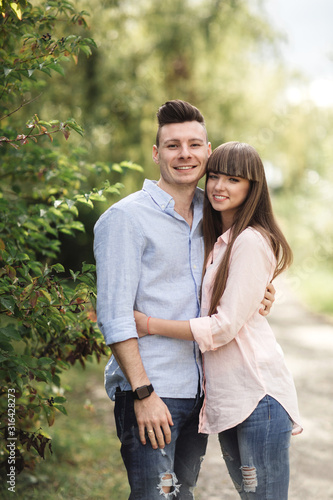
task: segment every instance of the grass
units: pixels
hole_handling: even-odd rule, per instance
[[[89,363],[84,371],[80,366],[71,369],[63,378],[63,385],[71,388],[66,392],[68,417],[59,413],[53,427],[45,429],[52,437],[53,456],[47,453],[46,460],[40,462],[32,472],[22,472],[16,479],[16,490],[14,496],[24,499],[53,500],[57,499],[86,500],[98,499],[127,500],[129,493],[126,474],[119,452],[119,444],[114,425],[113,406],[105,392],[103,384],[103,374],[105,362],[99,364]],[[1,499],[13,498],[13,493],[6,490],[1,492]]]

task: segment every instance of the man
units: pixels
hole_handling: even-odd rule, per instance
[[[203,117],[198,109],[184,101],[174,100],[164,104],[157,113],[159,126],[152,157],[160,170],[159,182],[146,180],[142,190],[127,197],[109,208],[100,218],[95,227],[95,243],[94,248],[97,266],[97,280],[98,292],[97,309],[98,323],[107,344],[111,346],[113,354],[107,365],[105,383],[110,398],[115,401],[115,416],[118,436],[122,444],[121,450],[131,489],[130,499],[151,500],[165,498],[194,499],[193,492],[207,443],[207,436],[198,433],[198,418],[202,402],[202,370],[200,354],[196,343],[157,336],[147,336],[138,340],[133,313],[133,308],[148,315],[170,319],[186,320],[198,316],[200,312],[199,299],[203,261],[202,214],[203,192],[197,188],[198,181],[205,173],[206,164],[211,152]],[[270,308],[270,300],[264,302]]]

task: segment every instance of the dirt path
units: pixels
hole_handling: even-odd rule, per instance
[[[284,351],[288,366],[293,373],[299,399],[299,404],[304,430],[302,434],[292,438],[291,449],[291,477],[289,495],[289,500],[333,500],[333,324],[306,311],[287,290],[283,291],[275,304],[269,320],[278,340]],[[196,492],[196,500],[240,500],[233,487],[222,458],[216,435],[209,438],[208,452],[203,463]]]

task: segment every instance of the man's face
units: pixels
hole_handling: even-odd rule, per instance
[[[153,159],[160,169],[160,173],[161,177],[159,183],[160,187],[168,192],[168,188],[176,188],[179,186],[189,185],[195,187],[200,179],[205,173],[207,160],[211,153],[211,144],[207,142],[206,132],[202,125],[196,121],[168,124],[162,127],[160,131],[160,136],[159,147],[153,146]]]

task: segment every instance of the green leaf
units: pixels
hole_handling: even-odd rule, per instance
[[[66,227],[60,227],[58,228],[59,232],[60,232],[64,234],[70,235],[72,236],[74,234],[72,230]]]
[[[96,266],[94,264],[90,264],[84,263],[82,265],[82,272],[95,272],[96,270]]]
[[[81,45],[80,43],[80,50],[85,54],[88,56],[90,56],[92,53],[91,48],[87,45]]]
[[[52,383],[52,379],[50,373],[46,371],[36,370],[34,372],[35,377],[43,381]]]
[[[81,126],[80,127],[74,119],[68,119],[65,124],[70,128],[74,130],[79,134],[83,137],[84,131]]]
[[[0,304],[6,309],[13,313],[14,313],[15,304],[15,300],[11,297],[5,298],[0,297]]]
[[[113,163],[111,168],[113,169],[111,170],[121,173],[123,173],[123,171],[119,164],[117,163]]]
[[[70,269],[70,273],[74,281],[75,282],[77,278],[77,277],[80,273],[79,271],[75,272],[74,271]]]
[[[59,263],[52,265],[51,267],[54,271],[58,273],[62,273],[65,272],[65,269],[63,265]]]
[[[107,201],[105,197],[106,196],[101,195],[98,193],[94,193],[90,195],[90,199],[94,201],[99,201],[103,202]]]
[[[17,341],[22,340],[22,337],[21,336],[14,325],[10,325],[2,328],[0,330],[1,335],[3,335],[8,338],[10,338]]]
[[[119,189],[115,186],[110,186],[104,190],[106,191],[104,192],[116,194],[120,194],[120,193]]]
[[[24,365],[30,368],[35,369],[37,366],[37,360],[34,356],[22,355],[20,358],[23,365]]]
[[[88,206],[92,208],[94,208],[92,201],[90,199],[86,199],[86,197],[82,195],[78,195],[75,197],[77,201],[78,202]]]
[[[65,415],[67,416],[68,414],[66,408],[62,405],[54,404],[54,408],[55,408]]]
[[[129,161],[122,161],[120,164],[121,167],[127,168],[131,170],[135,170],[141,172],[143,172],[144,171],[142,167],[140,165],[133,163]]]
[[[43,274],[42,269],[42,264],[39,262],[33,261],[29,261],[28,263],[27,261],[27,266],[37,275],[35,276],[40,276]]]
[[[0,349],[9,353],[11,353],[15,350],[14,349],[13,345],[9,342],[0,337]]]
[[[54,402],[57,403],[63,403],[67,401],[65,397],[57,396],[55,397],[54,398]]]
[[[30,259],[30,257],[25,253],[18,253],[17,256],[17,260],[20,261],[25,261]]]
[[[79,221],[73,221],[72,223],[71,221],[70,228],[72,229],[79,230],[77,231],[85,232],[85,227],[83,223]]]
[[[65,74],[64,70],[61,65],[60,65],[56,63],[52,63],[54,64],[50,64],[48,67],[53,70],[57,72],[63,76],[65,76]]]
[[[45,73],[49,76],[51,76],[51,72],[49,68],[44,66],[40,65],[39,69],[41,69],[39,70]]]
[[[54,363],[54,360],[51,359],[46,357],[43,357],[38,359],[38,365],[43,366],[45,366],[50,365]]]

